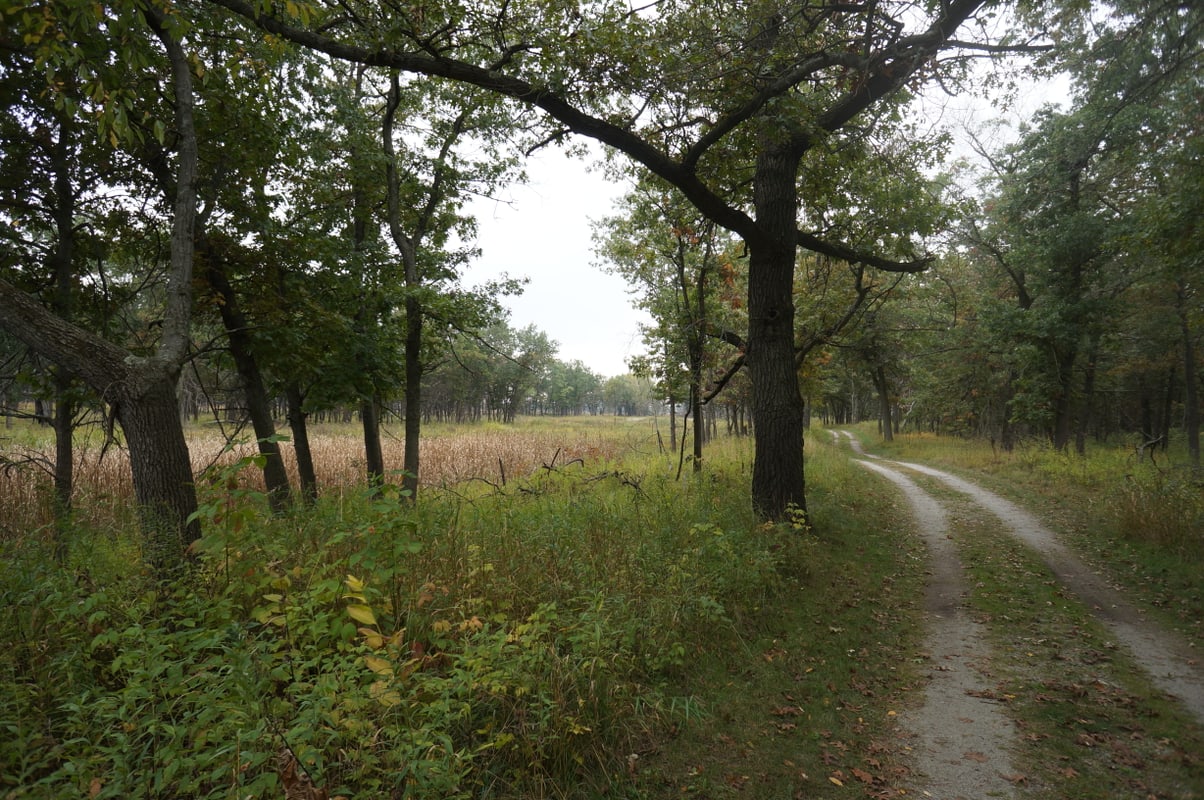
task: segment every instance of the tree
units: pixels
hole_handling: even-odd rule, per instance
[[[59,89],[55,75],[87,73],[76,60],[79,51],[90,48],[107,52],[110,44],[100,30],[117,35],[124,46],[120,68],[150,67],[155,61],[148,33],[165,51],[174,113],[171,126],[177,142],[175,193],[171,209],[170,268],[159,342],[150,356],[138,356],[55,315],[9,281],[0,280],[0,326],[34,350],[89,384],[110,406],[125,435],[131,461],[137,500],[150,541],[149,556],[162,572],[179,568],[186,548],[199,534],[198,524],[190,518],[196,508],[190,460],[178,414],[175,386],[188,349],[192,299],[190,289],[193,266],[193,233],[196,211],[197,144],[193,112],[192,64],[161,11],[147,7],[139,13],[127,8],[114,18],[97,18],[106,12],[101,7],[87,7],[55,19],[70,19],[90,35],[57,37],[58,31],[38,28],[24,33],[22,40],[37,51],[52,91]],[[118,101],[102,110],[109,118],[113,142],[129,132],[125,105]],[[62,107],[79,109],[80,99],[64,95]],[[103,89],[105,80],[117,77],[101,74],[92,80]],[[63,46],[63,40],[77,44],[76,50]],[[19,24],[33,22],[22,15]],[[159,120],[165,133],[168,122]],[[106,63],[99,59],[93,68]]]
[[[1021,140],[995,159],[998,189],[986,204],[985,224],[971,224],[969,242],[1006,279],[1013,308],[988,308],[996,339],[1020,342],[1005,364],[1014,393],[1009,401],[1013,420],[1044,428],[1054,448],[1067,449],[1072,439],[1080,454],[1097,412],[1097,389],[1108,359],[1123,349],[1116,323],[1135,287],[1149,287],[1151,236],[1141,234],[1140,210],[1157,188],[1161,164],[1191,138],[1192,122],[1185,126],[1175,98],[1197,94],[1203,25],[1200,13],[1158,4],[1121,4],[1120,14],[1097,28],[1094,40],[1084,43],[1067,63],[1077,77],[1077,94],[1070,110],[1044,109]],[[1171,316],[1173,290],[1163,301]],[[1156,164],[1149,157],[1151,151],[1160,153]]]
[[[640,367],[658,375],[669,403],[671,432],[670,447],[676,447],[676,404],[685,395],[693,422],[693,469],[701,472],[705,437],[703,406],[706,396],[705,372],[708,366],[708,339],[726,340],[729,346],[743,347],[743,336],[711,321],[718,314],[712,298],[722,280],[730,280],[734,269],[727,242],[714,225],[680,197],[656,182],[645,180],[621,201],[627,216],[606,218],[598,227],[599,252],[613,265],[613,269],[641,291],[639,305],[651,314],[655,322],[644,338],[651,354]]]
[[[796,253],[799,247],[886,270],[920,270],[928,262],[905,243],[895,252],[865,252],[799,227],[800,187],[810,153],[831,149],[888,119],[862,116],[876,107],[888,111],[905,97],[904,89],[945,71],[943,51],[985,52],[1001,45],[955,41],[954,35],[984,4],[979,0],[957,0],[932,6],[930,18],[909,30],[920,9],[911,4],[850,4],[780,8],[771,3],[660,4],[641,11],[610,1],[587,6],[503,3],[387,11],[370,4],[306,7],[304,20],[270,13],[246,0],[211,0],[276,35],[341,59],[468,83],[541,110],[549,140],[572,134],[598,139],[673,186],[712,221],[742,237],[750,252],[748,308],[751,320],[746,361],[752,378],[756,447],[752,492],[754,508],[765,518],[781,518],[791,506],[805,508],[802,443],[803,411],[795,368],[793,281]]]

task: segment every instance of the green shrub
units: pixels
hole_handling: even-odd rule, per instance
[[[719,463],[705,476],[674,482],[670,465],[607,466],[603,472],[548,470],[523,484],[469,498],[430,490],[417,507],[392,486],[379,493],[333,493],[314,508],[277,516],[236,476],[253,458],[216,473],[202,484],[200,569],[173,585],[155,585],[137,568],[136,551],[77,530],[72,539],[103,571],[57,567],[42,547],[11,548],[2,562],[7,617],[1,621],[0,790],[7,797],[277,797],[308,784],[348,797],[526,797],[615,792],[628,780],[626,755],[665,714],[659,686],[691,668],[691,653],[738,643],[768,599],[781,590],[780,567],[802,537],[752,520],[740,469]]]

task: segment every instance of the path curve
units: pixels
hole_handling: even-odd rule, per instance
[[[1159,688],[1176,698],[1199,722],[1204,723],[1204,667],[1201,663],[1201,654],[1191,648],[1186,640],[1150,619],[1056,539],[1055,535],[1031,514],[1016,504],[959,477],[921,464],[875,459],[880,463],[886,463],[936,478],[951,488],[967,495],[976,503],[993,514],[1003,523],[1005,530],[1037,552],[1060,583],[1080,599],[1130,652]],[[841,431],[854,451],[870,458],[849,431]]]

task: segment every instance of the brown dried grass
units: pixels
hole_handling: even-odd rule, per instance
[[[421,480],[424,487],[448,487],[474,480],[496,485],[526,477],[547,467],[561,467],[574,462],[595,469],[634,452],[654,452],[657,446],[653,420],[618,418],[573,418],[522,421],[514,426],[488,425],[448,427],[430,426],[420,445]],[[78,522],[96,530],[121,529],[134,523],[134,493],[127,452],[117,445],[104,449],[99,435],[82,433],[76,449],[74,508]],[[0,470],[0,538],[35,535],[53,526],[53,443],[39,440],[33,444],[5,447],[5,459],[25,463]],[[362,433],[353,425],[314,426],[309,435],[320,491],[341,490],[363,485],[365,476]],[[257,452],[253,441],[230,446],[218,430],[196,427],[187,431],[194,475],[216,465],[228,465]],[[399,433],[387,427],[381,436],[386,470],[401,470],[404,442]],[[283,442],[282,450],[294,487],[299,483],[292,443]],[[261,486],[257,470],[248,469],[240,477],[248,487]]]

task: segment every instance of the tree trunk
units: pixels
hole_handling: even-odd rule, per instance
[[[71,128],[65,116],[60,119],[57,139],[51,152],[54,187],[53,213],[55,224],[55,248],[51,258],[55,283],[52,309],[60,319],[70,322],[73,316],[74,296],[75,218],[76,194],[72,179],[71,160]],[[74,451],[73,444],[75,403],[71,395],[72,377],[65,368],[57,366],[52,370],[56,402],[53,422],[55,435],[54,510],[56,525],[56,554],[61,561],[66,559],[66,534],[71,514],[74,472]]]
[[[249,325],[242,311],[237,297],[226,275],[221,257],[211,244],[205,245],[206,279],[222,300],[217,304],[227,334],[230,350],[245,396],[248,414],[255,434],[259,453],[264,456],[263,475],[270,507],[275,513],[284,512],[291,504],[291,488],[277,439],[271,404],[258,363],[253,352]]]
[[[304,396],[296,382],[290,382],[286,389],[287,417],[292,435],[293,445],[298,467],[300,490],[303,502],[307,505],[313,505],[318,498],[318,487],[310,443],[308,437],[307,419],[309,415],[304,410]]]
[[[1056,451],[1065,452],[1069,445],[1073,429],[1074,413],[1073,392],[1073,369],[1077,354],[1074,348],[1065,353],[1055,353],[1057,387],[1054,402],[1054,425],[1051,435],[1051,442]]]
[[[669,449],[671,453],[677,453],[676,407],[676,398],[673,386],[672,378],[669,371],[671,362],[669,341],[667,337],[664,341],[665,374],[665,378],[668,389],[669,416],[670,426],[670,438]]]
[[[1092,337],[1084,377],[1081,404],[1082,408],[1076,425],[1075,442],[1076,453],[1081,456],[1085,455],[1086,437],[1093,418],[1093,411],[1096,375],[1096,360],[1098,356],[1099,344],[1099,335]]]
[[[191,463],[177,407],[176,377],[173,371],[158,364],[152,364],[111,399],[128,445],[137,500],[144,527],[148,534],[147,555],[157,574],[168,575],[178,571],[186,559],[187,548],[200,536],[199,522],[187,520],[197,506]]]
[[[1185,281],[1179,280],[1177,287],[1177,307],[1183,344],[1184,366],[1184,431],[1187,441],[1190,460],[1193,469],[1198,472],[1201,467],[1200,440],[1200,416],[1198,386],[1199,376],[1197,368],[1195,350],[1188,311],[1189,290]]]
[[[803,407],[795,368],[793,287],[798,200],[795,183],[800,157],[785,147],[764,143],[756,162],[754,198],[757,222],[768,235],[768,240],[750,243],[748,296],[749,328],[746,362],[752,384],[752,411],[755,452],[752,482],[752,501],[756,513],[765,520],[783,519],[792,507],[806,512],[803,448]]]
[[[380,434],[379,405],[376,397],[368,397],[361,401],[361,415],[364,438],[367,484],[374,489],[379,488],[383,482],[385,469]]]
[[[1168,450],[1172,425],[1171,421],[1172,417],[1176,382],[1176,369],[1173,365],[1168,372],[1159,432],[1160,436],[1160,447],[1164,452]]]
[[[170,246],[170,261],[161,340],[155,356],[141,359],[59,317],[7,281],[0,280],[0,328],[92,387],[113,409],[126,437],[141,522],[148,539],[147,554],[157,574],[166,578],[183,568],[187,560],[187,547],[201,535],[198,521],[189,519],[197,507],[189,454],[178,411],[176,383],[188,349],[192,299],[193,232],[196,213],[197,157],[190,64],[179,43],[164,30],[160,12],[149,6],[142,11],[168,54],[172,69],[178,160]]]
[[[411,294],[406,297],[405,304],[406,311],[405,364],[405,429],[402,488],[407,491],[411,502],[416,502],[418,496],[420,469],[421,401],[421,383],[423,371],[421,356],[422,334],[422,310],[418,299]],[[417,292],[416,284],[412,289]]]
[[[881,365],[876,365],[873,375],[874,384],[879,396],[879,414],[881,431],[884,441],[890,442],[894,440],[891,402],[889,396],[889,388],[885,372],[885,368]]]

